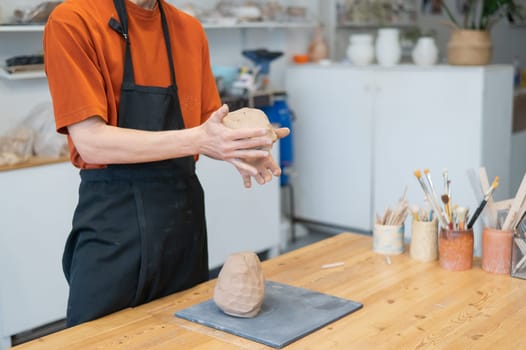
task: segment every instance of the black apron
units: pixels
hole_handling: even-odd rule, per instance
[[[124,165],[109,165],[104,169],[80,170],[79,202],[75,211],[72,230],[67,240],[63,257],[63,269],[70,288],[67,313],[67,325],[71,326],[91,320],[130,306],[135,306],[193,286],[208,279],[208,259],[203,190],[195,174],[195,162],[192,156],[156,162]],[[178,97],[170,38],[162,1],[158,1],[170,67],[171,85],[167,88],[135,85],[130,42],[125,0],[114,0],[120,21],[111,18],[109,25],[121,35],[126,42],[124,73],[119,108],[118,123],[120,127],[154,131],[182,129],[184,124]]]

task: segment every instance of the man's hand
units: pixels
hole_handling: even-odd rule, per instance
[[[252,176],[258,184],[262,185],[271,181],[273,176],[279,177],[281,174],[281,169],[274,159],[271,153],[266,157],[251,159],[232,159],[228,161],[235,166],[240,173],[243,179],[244,185],[246,188],[250,188],[252,184]],[[274,130],[279,139],[288,136],[291,131],[287,128],[280,128]]]
[[[265,128],[256,128],[230,129],[222,124],[222,120],[228,113],[228,106],[224,105],[213,113],[207,121],[199,127],[200,131],[200,136],[198,139],[199,149],[199,153],[215,159],[228,161],[234,159],[252,159],[266,157],[270,154],[267,150],[272,144],[272,139],[269,137]],[[255,176],[254,170],[243,167],[245,171],[247,171]]]

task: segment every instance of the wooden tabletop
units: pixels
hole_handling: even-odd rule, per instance
[[[506,349],[526,349],[526,281],[505,275],[495,275],[484,272],[476,260],[472,270],[460,272],[451,272],[441,269],[437,262],[423,263],[411,260],[407,254],[390,257],[390,265],[384,256],[375,254],[371,249],[372,241],[370,236],[345,233],[263,262],[263,269],[267,279],[350,299],[363,303],[363,308],[289,345],[286,349]],[[209,281],[193,288],[132,309],[127,309],[92,322],[68,329],[16,347],[15,350],[104,349],[271,349],[266,346],[242,338],[174,317],[176,311],[211,298],[215,281]],[[344,266],[325,269],[321,265],[344,261]]]

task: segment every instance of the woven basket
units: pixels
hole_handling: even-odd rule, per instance
[[[488,31],[466,30],[453,30],[448,45],[448,63],[452,65],[486,65],[490,63],[491,59],[492,44],[490,34]]]

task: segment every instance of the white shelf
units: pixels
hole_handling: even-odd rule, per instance
[[[300,21],[296,22],[242,22],[230,24],[203,23],[203,27],[206,29],[226,29],[259,28],[263,29],[282,28],[307,28],[316,26],[316,23],[311,21]],[[0,32],[8,32],[12,33],[21,32],[42,32],[44,29],[44,25],[0,25]]]
[[[43,32],[44,28],[44,25],[0,25],[0,32],[9,32],[13,33],[20,32]]]
[[[46,78],[46,75],[44,71],[30,71],[15,73],[9,73],[2,68],[0,68],[0,79],[13,80],[35,79],[39,79]]]
[[[304,28],[315,27],[316,23],[312,21],[299,21],[297,22],[242,22],[230,24],[223,24],[219,23],[217,24],[204,22],[202,26],[206,29],[230,29],[257,28],[263,29],[282,28]]]

